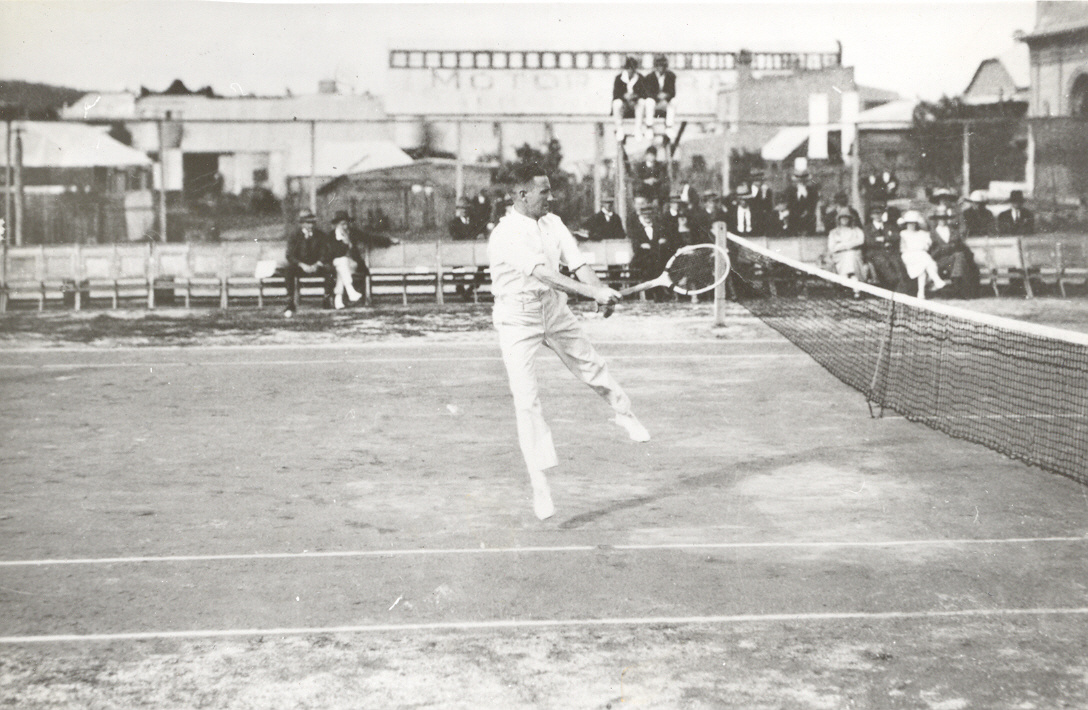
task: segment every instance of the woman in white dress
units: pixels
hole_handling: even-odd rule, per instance
[[[927,282],[932,283],[934,290],[940,290],[946,286],[946,282],[939,276],[937,264],[929,253],[933,241],[929,232],[922,228],[927,224],[921,214],[915,210],[907,210],[897,222],[903,228],[900,234],[900,245],[901,257],[910,278],[918,280],[918,298],[925,298]]]

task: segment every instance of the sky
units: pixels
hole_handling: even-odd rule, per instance
[[[719,2],[699,4],[633,3],[359,3],[325,2],[309,4],[160,0],[0,0],[0,79],[35,81],[97,91],[164,89],[177,77],[193,89],[209,85],[218,93],[271,95],[315,93],[320,79],[335,78],[358,93],[384,94],[389,49],[454,49],[731,51],[743,48],[759,51],[835,51],[836,41],[843,43],[843,64],[854,67],[857,83],[896,91],[905,97],[932,100],[964,91],[980,61],[1018,50],[1012,33],[1032,30],[1035,3],[1011,0],[996,2]]]

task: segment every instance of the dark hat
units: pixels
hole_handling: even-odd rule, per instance
[[[669,63],[665,55],[661,54],[658,54],[654,56],[653,62],[654,66],[661,65],[661,64],[666,65]]]
[[[1024,195],[1022,190],[1013,190],[1010,193],[1009,201],[1015,203],[1022,203],[1024,200]]]
[[[637,69],[639,65],[638,60],[632,56],[627,56],[624,62],[624,68]]]
[[[315,214],[311,210],[307,209],[303,209],[299,211],[298,220],[299,223],[313,223],[317,221]]]
[[[347,211],[341,210],[335,213],[330,221],[330,223],[334,225],[345,221],[349,223],[353,221],[351,217]]]

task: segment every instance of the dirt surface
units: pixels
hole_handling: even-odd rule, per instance
[[[871,419],[862,398],[737,307],[730,307],[725,328],[710,328],[708,306],[635,304],[606,320],[586,314],[585,324],[655,438],[637,446],[609,421],[607,407],[549,356],[540,358],[542,397],[562,462],[551,481],[559,514],[542,524],[533,517],[515,438],[508,391],[486,306],[301,313],[288,322],[275,310],[7,315],[0,320],[0,708],[928,708],[1088,708],[1088,494],[1085,487],[895,417]]]

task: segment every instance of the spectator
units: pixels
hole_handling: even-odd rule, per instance
[[[873,212],[870,216],[870,221],[865,231],[865,243],[863,247],[863,258],[871,275],[871,281],[882,288],[903,293],[911,293],[911,284],[900,254],[897,221],[900,215],[898,209],[891,207],[885,212]]]
[[[638,72],[638,61],[633,57],[627,57],[624,64],[624,69],[614,79],[611,109],[615,127],[617,141],[623,141],[625,134],[623,123],[623,119],[634,119],[635,125],[635,137],[640,138],[642,134],[643,112],[643,78]]]
[[[662,271],[667,260],[678,247],[678,232],[670,229],[664,220],[656,216],[653,207],[648,204],[642,204],[639,209],[637,217],[630,226],[628,233],[632,248],[632,256],[630,264],[631,275],[638,282],[648,281],[658,276]],[[656,288],[646,294],[658,301],[663,293]],[[677,216],[678,221],[686,218],[682,210]]]
[[[653,131],[655,117],[665,117],[665,130],[669,130],[673,127],[675,120],[674,100],[676,93],[676,75],[668,69],[668,61],[664,55],[657,55],[654,59],[652,72],[643,77],[642,84],[643,88],[644,116],[647,127]]]
[[[449,221],[449,233],[452,240],[455,241],[474,240],[480,233],[469,217],[468,212],[469,203],[462,198],[457,200],[455,211],[455,216]]]
[[[750,201],[753,217],[753,236],[772,236],[778,234],[779,220],[775,208],[773,192],[766,181],[760,180],[755,191],[755,195]]]
[[[791,236],[810,235],[817,233],[817,206],[819,198],[817,188],[812,182],[806,169],[795,169],[792,175],[791,183],[787,197],[787,231]]]
[[[862,250],[865,240],[865,235],[863,231],[855,220],[854,213],[849,207],[843,207],[835,214],[836,226],[828,233],[828,249],[837,274],[847,278],[862,280],[864,264],[862,257]]]
[[[930,233],[924,230],[925,220],[917,210],[908,210],[897,222],[903,228],[900,234],[900,253],[909,278],[918,280],[917,296],[921,299],[925,297],[927,283],[931,283],[936,291],[944,288],[946,284],[939,274],[938,267],[929,252],[932,242]]]
[[[971,250],[964,241],[962,233],[951,224],[951,211],[939,211],[933,218],[935,223],[931,230],[932,238],[930,253],[937,265],[941,277],[951,282],[951,296],[959,298],[977,298],[980,285],[980,273]]]
[[[1029,235],[1034,233],[1034,216],[1031,210],[1024,207],[1024,200],[1023,191],[1015,190],[1010,193],[1010,208],[997,216],[997,226],[999,234],[1008,235]]]
[[[661,204],[668,193],[669,188],[667,178],[667,172],[664,166],[658,161],[656,147],[650,146],[644,153],[643,161],[636,166],[636,194],[656,203]]]
[[[367,265],[365,255],[368,250],[374,248],[384,248],[400,243],[399,241],[374,232],[360,230],[355,227],[352,219],[347,211],[339,211],[334,214],[331,223],[337,236],[328,244],[326,262],[332,263],[332,258],[350,257],[350,262],[345,262],[350,268],[353,282],[357,280],[364,283],[370,272]]]
[[[895,199],[898,195],[898,182],[894,173],[885,169],[880,177],[881,188],[886,200]]]
[[[871,173],[863,181],[861,187],[862,194],[867,204],[868,212],[880,214],[886,204],[888,199],[885,186],[878,176]]]
[[[969,197],[965,199],[967,206],[961,211],[965,237],[982,236],[987,236],[995,234],[995,224],[993,215],[986,206],[987,200],[986,191],[976,190],[971,192]]]
[[[713,225],[720,222],[725,223],[728,218],[728,212],[723,208],[721,197],[718,193],[712,190],[704,191],[703,198],[703,208],[708,223],[713,227]]]
[[[730,232],[739,236],[746,237],[754,236],[756,223],[754,212],[751,208],[751,201],[754,195],[749,186],[744,183],[737,185],[733,200],[728,211],[727,224]]]
[[[351,220],[347,212],[338,212],[333,218],[333,238],[328,241],[326,261],[331,264],[335,272],[334,301],[334,308],[338,310],[345,308],[344,297],[346,293],[350,304],[361,300],[363,294],[356,290],[353,282],[357,263],[365,263],[350,235]]]
[[[852,218],[853,222],[853,226],[860,228],[862,221],[859,213],[849,205],[849,199],[845,192],[840,191],[835,194],[833,198],[833,203],[824,211],[823,220],[824,225],[829,231],[838,227],[838,216],[844,210],[848,211]]]
[[[587,220],[584,226],[590,241],[597,241],[615,239],[626,239],[626,234],[621,219],[613,210],[614,199],[610,197],[603,197],[601,201],[601,209]]]
[[[331,307],[334,288],[332,265],[325,261],[328,246],[329,236],[316,228],[316,217],[312,211],[305,209],[300,212],[298,219],[298,228],[290,234],[287,241],[286,254],[287,265],[284,271],[285,284],[287,293],[287,303],[283,317],[291,318],[299,307],[298,288],[298,279],[305,276],[314,276],[323,277],[325,290],[324,303],[326,307]]]
[[[473,239],[477,235],[488,233],[490,230],[488,226],[490,220],[492,216],[492,205],[485,191],[482,188],[468,206],[467,210],[467,214],[474,230]]]

